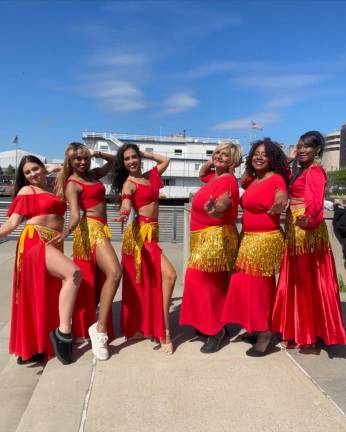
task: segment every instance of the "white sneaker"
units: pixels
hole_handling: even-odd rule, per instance
[[[88,332],[91,340],[92,350],[95,357],[99,360],[107,360],[109,357],[108,347],[107,344],[108,338],[107,333],[101,333],[97,331],[96,326],[97,328],[97,323],[94,323],[93,325],[89,327]]]

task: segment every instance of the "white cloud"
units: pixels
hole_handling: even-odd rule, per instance
[[[310,74],[301,74],[299,75],[284,75],[262,76],[244,76],[235,78],[231,81],[237,85],[250,88],[254,88],[262,90],[276,90],[283,91],[295,89],[304,87],[319,82],[322,76]]]
[[[83,96],[98,100],[98,105],[104,109],[111,112],[128,112],[142,109],[146,107],[142,92],[129,81],[108,78],[101,81],[94,82],[90,82],[78,88],[78,92],[83,94]],[[89,82],[91,78],[89,75]]]
[[[85,60],[89,63],[98,65],[113,66],[123,67],[136,66],[142,66],[148,62],[148,58],[143,54],[120,53],[116,53],[111,50],[105,50],[101,52],[90,56]]]
[[[281,113],[267,111],[269,112],[260,112],[254,113],[250,115],[234,119],[231,119],[217,124],[213,126],[213,129],[218,130],[251,130],[251,121],[256,121],[264,127],[268,125],[280,122],[282,119]]]
[[[169,96],[164,102],[164,113],[176,113],[184,111],[193,108],[198,105],[199,101],[192,96],[190,92],[179,92],[181,93],[176,93]]]

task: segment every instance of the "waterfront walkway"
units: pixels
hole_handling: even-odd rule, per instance
[[[12,270],[15,247],[14,240],[0,244],[1,289],[0,294],[0,431],[9,432],[148,432],[211,432],[284,431],[307,432],[346,431],[346,419],[343,413],[346,409],[346,349],[340,345],[327,350],[323,346],[313,352],[301,353],[296,350],[281,350],[264,358],[250,358],[245,355],[248,345],[230,341],[217,353],[209,355],[199,353],[202,341],[195,337],[191,329],[181,327],[177,324],[182,293],[182,244],[162,244],[166,254],[177,268],[178,278],[171,310],[174,340],[176,350],[173,356],[165,356],[151,340],[127,342],[119,334],[119,292],[115,300],[113,311],[118,337],[111,345],[111,358],[105,362],[95,362],[88,345],[80,345],[76,351],[76,363],[65,367],[55,359],[51,360],[44,369],[39,366],[17,366],[15,359],[7,355]],[[231,335],[235,335],[239,328],[229,327]],[[67,255],[71,250],[71,242],[66,242]],[[119,251],[119,244],[114,245]]]

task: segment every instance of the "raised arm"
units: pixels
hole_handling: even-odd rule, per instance
[[[92,171],[98,179],[103,177],[107,175],[109,171],[113,168],[115,164],[116,158],[115,156],[108,153],[103,152],[91,149],[90,152],[91,157],[95,157],[100,158],[106,161],[106,162],[102,167],[94,168]]]
[[[62,170],[62,165],[60,164],[45,164],[45,169],[46,167],[47,174],[50,174],[54,172],[60,172],[61,168]]]
[[[202,177],[210,173],[211,169],[213,166],[212,158],[201,165],[199,172],[199,177]]]
[[[143,158],[155,161],[157,164],[157,170],[160,175],[166,170],[170,162],[170,160],[168,157],[158,154],[145,151],[144,150],[141,154]]]

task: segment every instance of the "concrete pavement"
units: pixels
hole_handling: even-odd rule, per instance
[[[248,358],[244,353],[249,346],[244,343],[229,342],[220,352],[210,355],[200,354],[199,349],[203,342],[195,337],[191,329],[177,326],[182,290],[182,244],[162,244],[164,251],[178,270],[178,279],[171,310],[174,340],[176,351],[171,357],[163,354],[157,345],[149,340],[126,342],[120,335],[110,346],[112,357],[106,362],[94,361],[88,344],[80,345],[75,352],[77,359],[73,365],[63,366],[55,359],[51,360],[44,369],[16,365],[3,348],[8,328],[11,279],[15,242],[7,242],[0,245],[0,264],[2,271],[1,293],[0,362],[0,401],[0,415],[3,420],[0,424],[0,431],[34,432],[106,432],[111,431],[128,432],[213,431],[246,431],[254,429],[260,431],[346,431],[346,419],[341,409],[346,409],[346,373],[343,347],[334,347],[331,353],[322,347],[319,352],[307,354],[292,350],[288,354],[284,349],[264,358]],[[115,299],[113,312],[118,333],[120,291]],[[237,327],[230,327],[231,334],[236,335]],[[67,242],[66,253],[71,251],[71,243]]]

